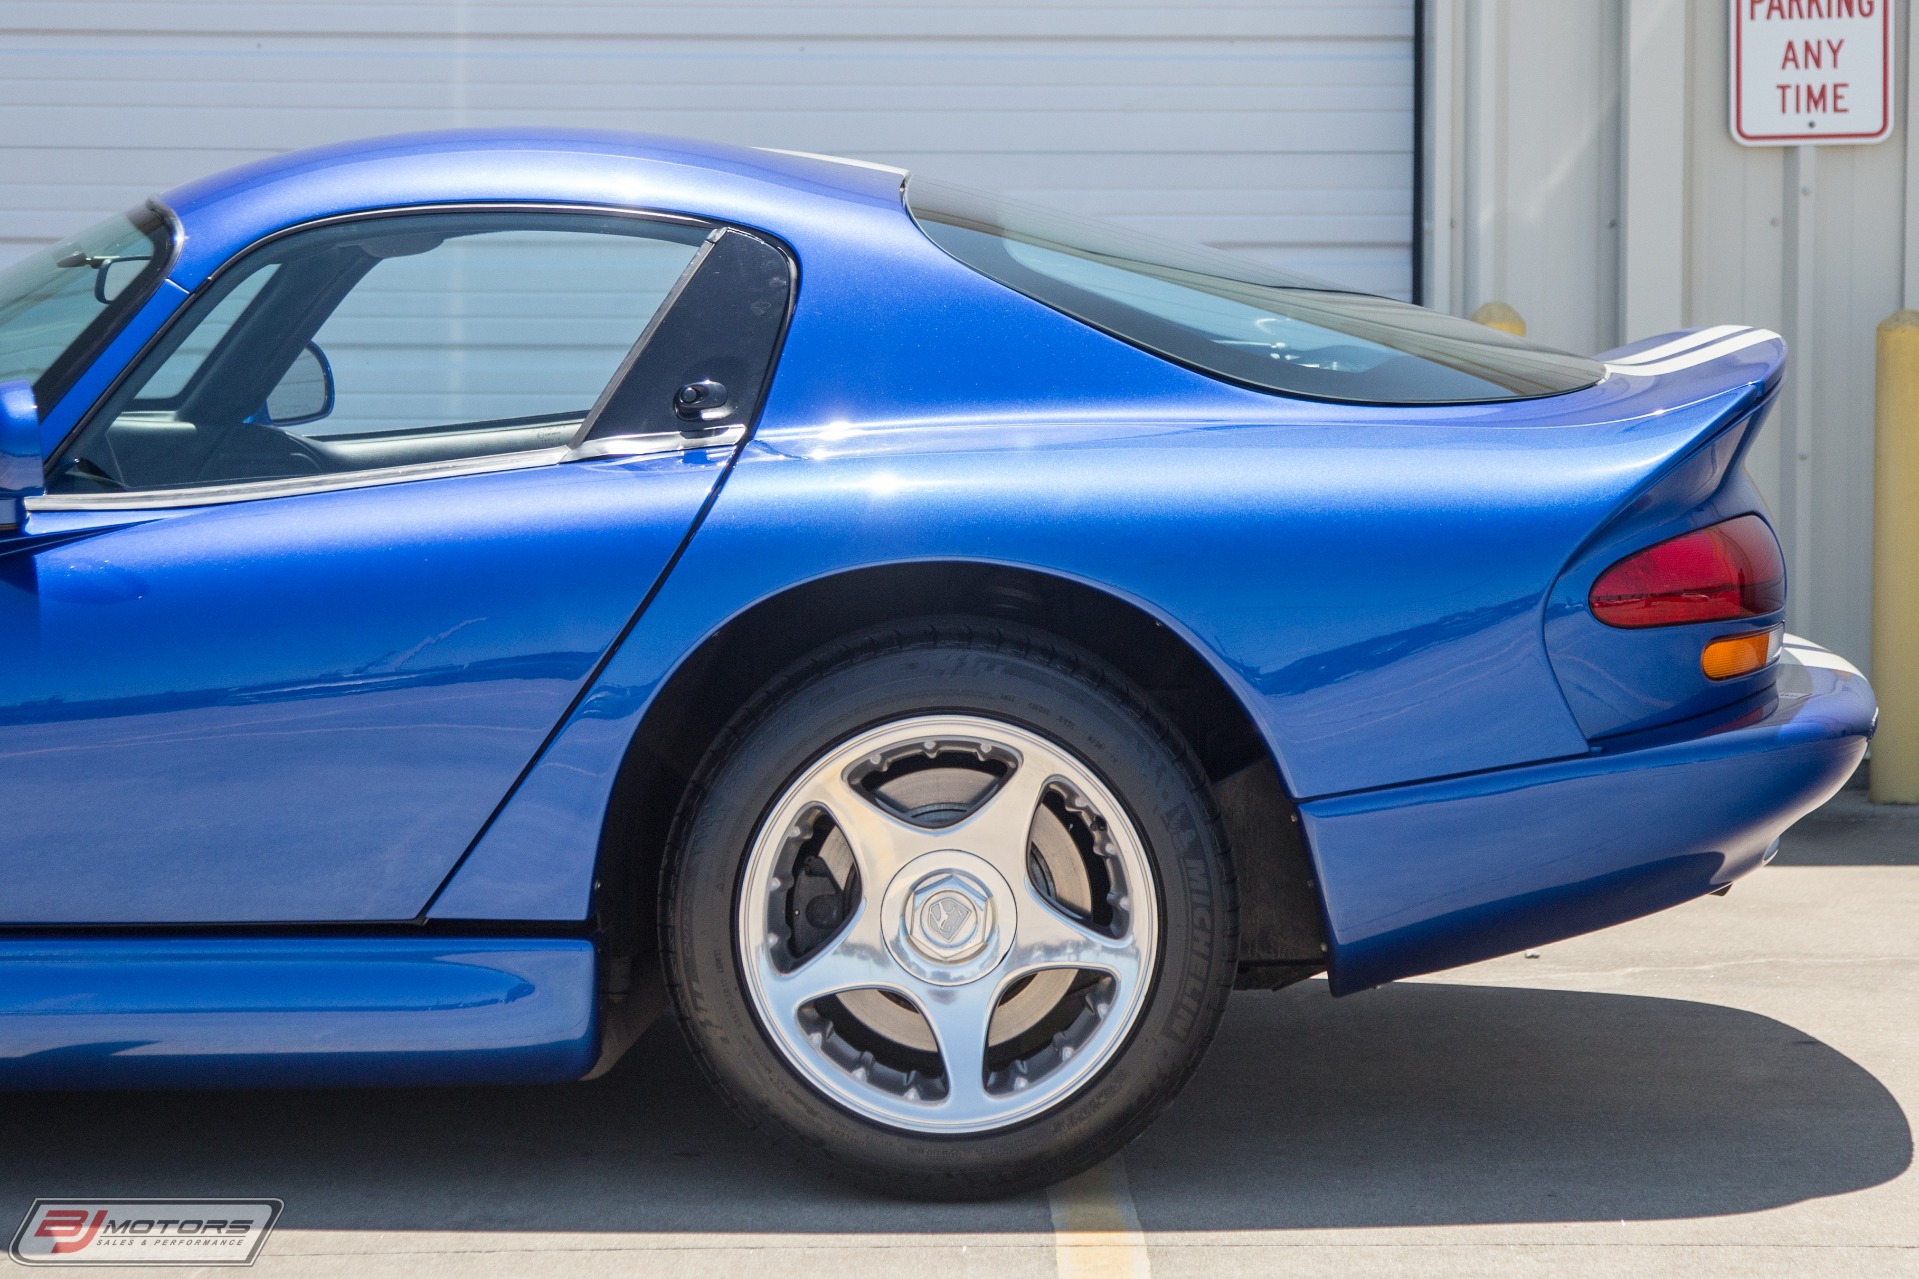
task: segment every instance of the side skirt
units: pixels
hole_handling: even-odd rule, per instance
[[[592,1067],[599,1051],[594,948],[588,940],[563,938],[279,937],[0,938],[0,1088],[236,1087],[539,1083],[579,1079]]]

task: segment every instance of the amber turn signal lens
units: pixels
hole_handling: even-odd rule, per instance
[[[1701,667],[1707,677],[1714,680],[1723,680],[1760,670],[1777,657],[1781,646],[1783,627],[1775,626],[1767,630],[1717,639],[1706,645],[1701,656]]]

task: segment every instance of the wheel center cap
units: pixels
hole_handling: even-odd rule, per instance
[[[887,946],[902,967],[928,981],[951,985],[973,981],[996,966],[1011,943],[1014,925],[1011,889],[989,862],[957,849],[925,855],[902,869],[889,886],[882,909],[888,922]]]
[[[983,949],[994,909],[990,891],[971,877],[948,871],[934,873],[916,884],[910,896],[905,929],[909,942],[929,959],[946,963],[969,959]]]

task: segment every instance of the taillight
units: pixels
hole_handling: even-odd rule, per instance
[[[1785,606],[1784,567],[1777,543],[1766,523],[1759,516],[1748,514],[1669,539],[1620,560],[1600,576],[1589,593],[1589,607],[1600,621],[1616,627],[1641,628],[1738,619],[1772,613]]]

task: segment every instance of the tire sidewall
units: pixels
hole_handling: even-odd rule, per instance
[[[1007,628],[997,627],[989,646],[936,633],[919,643],[868,645],[760,700],[722,740],[681,815],[669,857],[663,950],[679,1014],[702,1063],[751,1124],[830,1157],[846,1171],[892,1189],[921,1193],[959,1192],[1034,1181],[1096,1160],[1135,1136],[1186,1080],[1217,1023],[1236,960],[1231,876],[1212,808],[1189,751],[1113,674],[1082,654],[1063,654],[1056,643],[1007,643]],[[762,1026],[746,990],[734,925],[744,866],[761,823],[777,798],[813,762],[858,732],[902,718],[939,712],[1003,720],[1056,742],[1093,769],[1126,808],[1151,865],[1159,914],[1159,946],[1149,992],[1126,1041],[1090,1082],[1041,1115],[991,1133],[930,1135],[888,1129],[841,1108],[803,1081]]]

